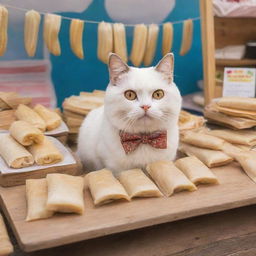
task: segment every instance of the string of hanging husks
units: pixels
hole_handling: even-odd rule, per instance
[[[126,62],[130,60],[134,66],[139,66],[143,64],[147,66],[151,65],[155,56],[159,34],[159,24],[149,24],[151,25],[139,24],[134,26],[132,46],[130,56],[128,54],[126,39],[126,26],[121,23],[114,23],[100,22],[98,25],[98,46],[97,53],[98,59],[107,64],[109,52],[113,52],[117,54]],[[61,55],[61,45],[59,39],[59,33],[61,26],[62,16],[48,13],[44,14],[43,31],[43,38],[46,46],[51,54],[57,56]],[[41,13],[34,10],[30,10],[25,13],[24,30],[24,46],[28,56],[33,57],[36,53],[39,31],[41,20]],[[85,22],[79,19],[71,19],[69,31],[69,35],[70,47],[73,53],[80,59],[84,59],[83,37]],[[8,41],[8,11],[4,6],[0,6],[0,56],[3,56],[6,50]],[[191,48],[193,37],[193,19],[183,20],[183,29],[182,40],[180,50],[180,55],[184,56]],[[172,50],[174,30],[172,22],[162,23],[162,55],[164,55]]]

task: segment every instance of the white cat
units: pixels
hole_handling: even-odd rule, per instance
[[[116,54],[110,54],[109,61],[109,66],[110,82],[107,88],[106,93],[104,106],[91,111],[85,119],[80,129],[78,141],[78,153],[86,169],[90,171],[98,170],[105,167],[115,172],[133,168],[143,168],[149,163],[159,160],[172,160],[175,158],[179,140],[178,123],[178,119],[181,107],[181,97],[178,89],[173,81],[173,73],[174,59],[173,54],[169,53],[160,61],[156,67],[142,68],[136,68],[127,66]],[[132,135],[140,135],[151,134],[157,131],[167,132],[167,144],[166,148],[156,148],[149,144],[141,143],[136,146],[137,148],[126,153],[125,149],[121,142],[120,132],[126,132]]]

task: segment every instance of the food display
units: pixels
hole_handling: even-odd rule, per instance
[[[197,190],[196,186],[176,167],[173,162],[160,161],[149,164],[146,168],[146,169],[148,173],[158,186],[165,196],[171,196],[173,193],[185,190],[192,191],[193,191]]]
[[[15,115],[17,119],[28,122],[29,123],[35,127],[39,129],[44,132],[46,130],[46,126],[45,122],[34,110],[27,106],[23,104],[20,104],[15,112]]]
[[[54,164],[59,162],[63,160],[63,156],[56,147],[50,139],[46,137],[44,137],[44,139],[42,143],[38,144],[33,144],[29,146],[28,147],[28,151],[32,154],[34,158],[36,163],[39,165],[45,165]]]
[[[48,196],[48,191],[47,182],[45,178],[41,179],[27,179],[26,182],[26,190],[27,210],[27,214],[26,221],[30,221],[47,218],[53,216],[54,212],[46,208],[46,204]]]
[[[71,213],[83,214],[84,210],[84,200],[83,196],[84,184],[84,178],[63,174],[59,174],[48,174],[46,178],[47,180],[48,192],[48,196],[46,206],[48,210],[60,212]]]
[[[180,143],[180,145],[179,150],[189,156],[195,156],[200,160],[207,166],[210,167],[208,168],[215,167],[225,165],[233,161],[233,158],[221,151],[208,149],[203,148],[199,148],[189,144],[184,143]]]
[[[196,146],[202,148],[217,150],[221,150],[225,142],[223,139],[206,134],[194,131],[187,131],[180,134],[180,140],[185,143],[192,144],[190,145]]]
[[[5,225],[4,220],[1,214],[0,215],[0,242],[1,240],[0,247],[0,255],[4,255],[2,256],[8,255],[12,253],[13,253],[13,246],[11,242]]]
[[[119,175],[118,179],[125,189],[130,197],[130,198],[139,197],[158,197],[162,196],[162,194],[157,187],[144,173],[141,169],[134,169],[130,170],[122,171]]]
[[[9,130],[10,131],[10,135],[23,146],[27,146],[31,145],[35,143],[37,144],[41,144],[42,143],[44,139],[44,135],[41,130],[40,130],[36,128],[30,124],[24,121],[16,121],[12,123]]]
[[[86,175],[86,179],[95,205],[100,205],[108,203],[113,201],[123,199],[127,201],[131,201],[129,196],[122,185],[121,184],[113,175],[111,171],[106,169],[102,169],[102,170],[91,172],[90,173]]]
[[[61,124],[62,119],[61,118],[57,113],[47,108],[40,104],[37,104],[34,108],[34,110],[44,121],[46,125],[46,129],[49,131],[50,131],[59,127]]]
[[[16,168],[21,168],[33,165],[34,161],[34,159],[32,155],[27,150],[8,134],[0,134],[0,154],[3,158],[9,167]]]
[[[189,179],[192,182],[196,185],[201,184],[218,184],[218,180],[217,178],[209,168],[202,162],[197,158],[194,156],[188,156],[190,157],[181,158],[176,161],[175,164]]]

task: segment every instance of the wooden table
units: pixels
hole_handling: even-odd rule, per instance
[[[83,242],[47,250],[40,251],[27,254],[20,251],[16,246],[14,256],[32,255],[35,256],[67,256],[65,255],[80,256],[82,255],[91,256],[162,256],[166,255],[171,256],[256,256],[256,205],[254,205],[209,215],[202,216],[142,229],[90,240]]]

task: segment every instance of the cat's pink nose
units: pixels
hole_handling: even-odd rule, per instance
[[[141,106],[140,106],[145,112],[149,110],[148,109],[152,106],[147,105],[143,105]]]

